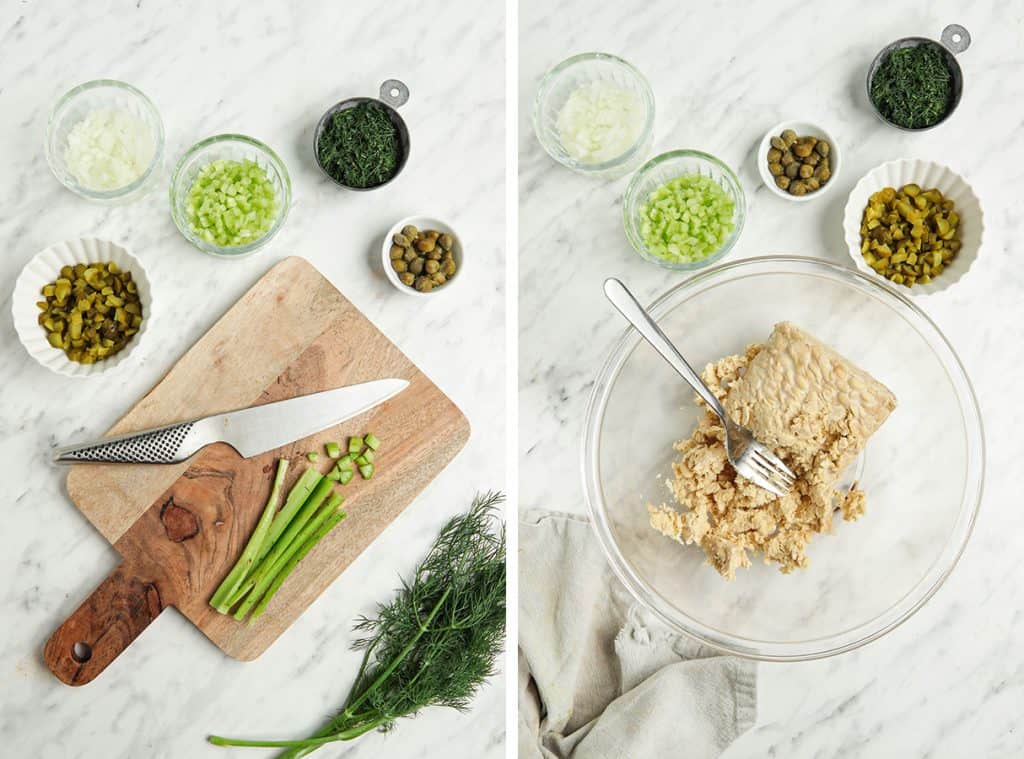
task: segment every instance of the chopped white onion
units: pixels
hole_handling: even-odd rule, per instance
[[[82,187],[97,191],[112,191],[127,186],[142,176],[152,161],[155,150],[155,142],[151,129],[138,117],[126,111],[105,109],[91,111],[82,121],[75,124],[68,133],[65,160],[68,170]]]
[[[556,123],[561,144],[571,157],[583,163],[598,163],[612,160],[622,155],[633,146],[641,134],[645,115],[643,105],[638,95],[611,82],[596,80],[577,87],[569,96],[558,115]]]

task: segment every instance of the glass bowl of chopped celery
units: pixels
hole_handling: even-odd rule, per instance
[[[200,251],[217,256],[235,258],[251,254],[265,246],[279,231],[285,222],[291,201],[291,183],[285,164],[272,149],[254,138],[237,134],[221,134],[202,140],[187,151],[176,166],[169,189],[172,217],[181,234]]]
[[[741,184],[733,171],[720,160],[709,154],[693,150],[675,150],[656,156],[638,170],[629,183],[623,200],[623,220],[627,238],[640,256],[664,268],[687,271],[705,267],[724,257],[737,243],[745,221],[745,197]]]
[[[67,189],[90,200],[109,203],[123,203],[136,199],[151,190],[161,173],[164,149],[164,129],[160,115],[152,101],[141,91],[129,84],[115,80],[104,79],[86,82],[74,88],[61,97],[55,105],[48,120],[44,146],[47,163],[55,176]]]
[[[653,92],[646,78],[627,61],[606,53],[583,53],[569,58],[554,66],[542,79],[535,98],[532,115],[535,133],[543,148],[555,161],[578,173],[605,178],[623,176],[640,164],[649,152],[652,143],[655,109]]]

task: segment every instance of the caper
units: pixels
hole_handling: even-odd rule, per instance
[[[819,140],[815,146],[815,150],[820,156],[825,157],[829,156],[830,150],[830,145],[827,141]]]
[[[791,151],[787,150],[782,155],[780,162],[784,167],[789,165],[793,163],[796,159]]]
[[[831,175],[827,161],[817,167],[812,175],[822,184],[826,183],[830,179]]]
[[[401,247],[406,247],[411,244],[410,238],[401,233],[394,234],[392,239],[394,244]]]
[[[391,263],[393,268],[395,272],[400,273],[407,272],[409,265],[402,259],[394,259]]]
[[[813,152],[803,160],[803,163],[810,166],[815,167],[820,163],[822,159],[820,155],[815,152]]]
[[[786,166],[784,172],[786,176],[790,179],[795,179],[798,177],[799,171],[802,165],[796,162],[793,162]]]
[[[446,283],[455,273],[457,269],[451,250],[455,240],[452,235],[435,230],[419,230],[408,224],[401,233],[407,241],[407,245],[396,245],[391,249],[392,261],[401,261],[405,268],[396,267],[401,283],[422,292],[427,292]]]
[[[769,173],[773,176],[779,176],[783,174],[784,168],[781,163],[775,162],[769,164]]]
[[[813,151],[813,145],[807,141],[803,141],[795,144],[792,149],[795,155],[800,158],[805,158]]]
[[[819,189],[821,185],[818,179],[813,177],[805,178],[804,182],[809,191],[815,191]]]
[[[771,146],[776,149],[782,151],[786,149],[787,145],[782,138],[773,136],[770,141]]]
[[[790,185],[790,180],[786,175],[782,175],[775,178],[775,182],[780,189],[787,190]]]
[[[814,171],[814,167],[808,164],[802,164],[799,169],[799,174],[800,178],[805,179],[811,177]]]
[[[790,129],[785,129],[781,134],[781,138],[784,143],[787,148],[794,143],[798,139],[796,134],[794,130]]]
[[[789,191],[793,196],[804,196],[807,192],[807,188],[806,184],[802,181],[797,180],[790,184]]]

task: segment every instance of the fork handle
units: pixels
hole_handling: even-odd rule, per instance
[[[668,338],[622,282],[614,278],[608,278],[604,284],[604,290],[608,299],[639,333],[675,370],[700,396],[725,423],[727,416],[724,408],[716,397]]]

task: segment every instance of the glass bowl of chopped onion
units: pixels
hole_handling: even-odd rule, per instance
[[[251,254],[265,246],[278,232],[285,222],[291,201],[290,177],[283,162],[271,148],[254,138],[237,134],[221,134],[202,140],[187,151],[176,165],[169,189],[172,217],[181,234],[200,251],[217,256],[235,258]]]
[[[151,100],[138,89],[124,82],[103,79],[78,85],[59,99],[50,115],[45,138],[45,155],[51,171],[66,188],[85,198],[108,203],[126,202],[136,199],[152,188],[161,172],[164,148],[164,129],[159,113]]]
[[[745,221],[745,197],[740,181],[730,168],[712,155],[694,150],[675,150],[655,156],[637,171],[628,185],[623,202],[623,220],[627,238],[640,256],[664,268],[686,271],[705,267],[724,257],[738,241]]]
[[[535,133],[546,152],[559,163],[579,173],[606,178],[624,176],[644,160],[652,145],[655,108],[653,92],[646,78],[627,61],[606,53],[586,53],[571,57],[553,67],[543,78],[536,94],[532,114]]]

